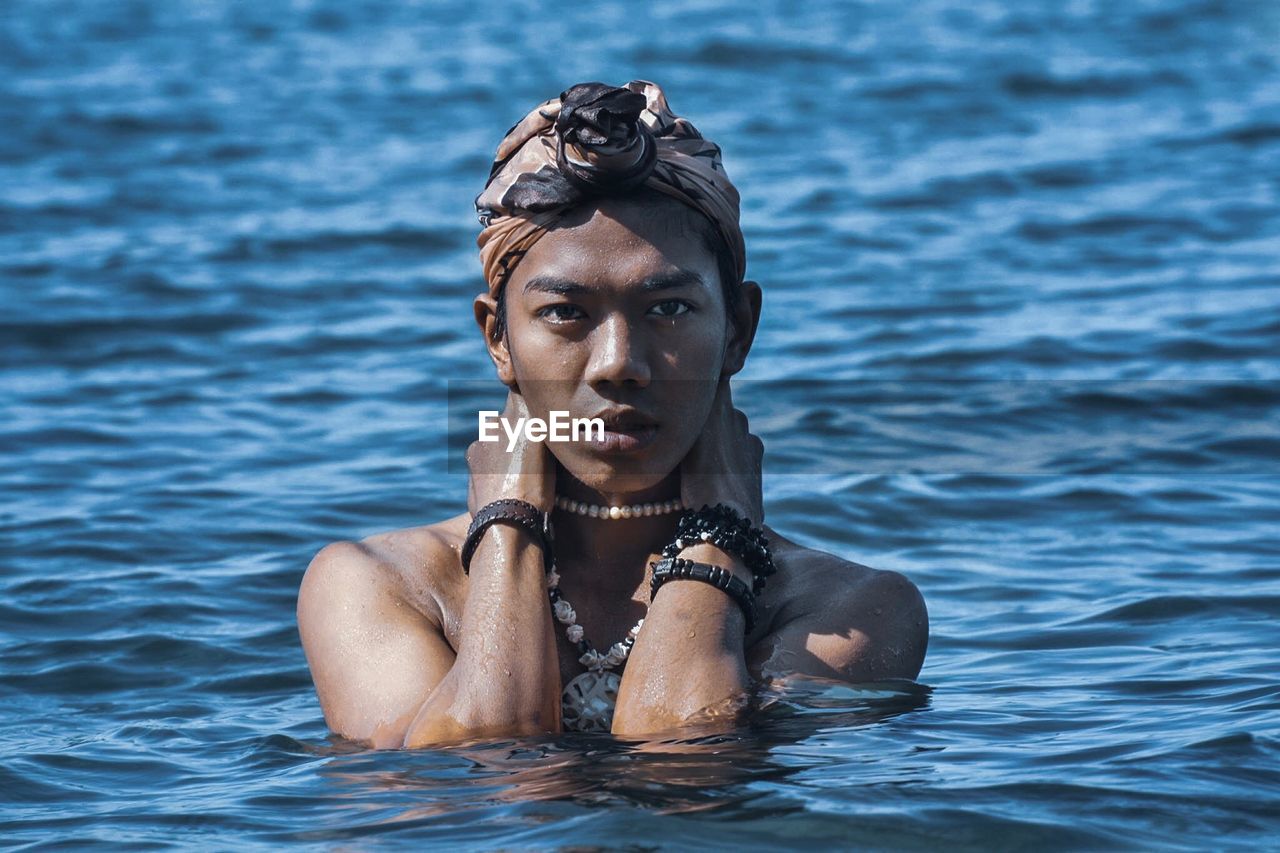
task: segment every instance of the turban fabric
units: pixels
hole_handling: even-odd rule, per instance
[[[570,207],[594,196],[622,194],[641,186],[651,187],[700,211],[714,224],[732,256],[739,282],[745,275],[745,247],[739,223],[739,194],[724,172],[719,146],[703,138],[689,121],[671,112],[661,87],[649,81],[634,80],[619,88],[596,82],[577,84],[532,110],[509,130],[498,148],[485,189],[474,199],[482,230],[477,239],[484,275],[491,294],[496,295],[526,252]]]

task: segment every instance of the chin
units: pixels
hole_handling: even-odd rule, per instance
[[[586,487],[604,493],[632,493],[651,489],[660,484],[671,475],[675,466],[662,470],[654,470],[661,467],[637,461],[630,461],[624,464],[595,459],[591,460],[574,459],[560,463],[569,474]]]

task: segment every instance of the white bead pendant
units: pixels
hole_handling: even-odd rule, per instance
[[[579,661],[588,670],[572,679],[562,692],[562,724],[565,729],[575,731],[607,732],[611,730],[612,719],[621,676],[612,670],[625,663],[631,648],[644,623],[642,617],[622,641],[615,643],[603,654],[587,642],[588,650],[579,657]],[[576,646],[584,640],[584,630],[576,621],[576,613],[572,607],[559,593],[559,576],[554,567],[547,577],[547,587],[555,618],[565,626],[566,637]]]

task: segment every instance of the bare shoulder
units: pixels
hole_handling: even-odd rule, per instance
[[[437,523],[376,533],[357,541],[340,541],[327,544],[317,552],[307,569],[300,592],[300,599],[306,597],[310,591],[337,588],[347,595],[359,599],[365,596],[393,597],[416,610],[441,628],[445,627],[443,601],[448,599],[452,587],[457,585],[461,574],[459,552],[467,521],[466,513]]]
[[[915,679],[921,669],[928,644],[928,615],[925,601],[916,584],[900,572],[876,569],[825,551],[800,546],[772,532],[779,578],[786,577],[781,606],[767,636],[753,648],[750,663],[758,675],[775,677],[795,672],[855,682],[895,678]]]

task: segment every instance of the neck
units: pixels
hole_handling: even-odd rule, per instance
[[[629,595],[647,578],[649,557],[661,551],[674,535],[679,513],[618,519],[594,518],[557,509],[553,513],[558,562],[562,568],[579,576],[573,578],[573,586],[594,590],[606,595]],[[590,488],[559,467],[556,487],[557,495],[602,506],[616,506],[664,501],[680,498],[679,472],[674,472],[653,487],[635,492],[600,491]]]

